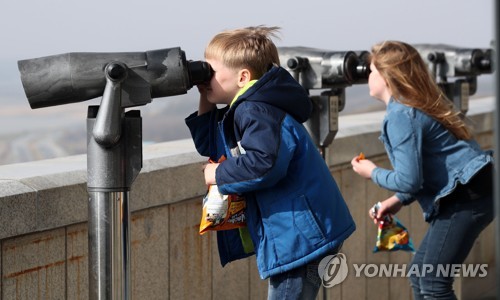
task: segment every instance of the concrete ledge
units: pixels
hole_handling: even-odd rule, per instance
[[[88,197],[86,185],[86,154],[67,157],[0,166],[0,239],[62,227],[87,221],[88,211]],[[204,193],[203,175],[200,171],[202,165],[206,160],[195,152],[192,140],[183,140],[144,146],[144,157],[142,170],[131,189],[131,210],[134,211],[189,199]]]

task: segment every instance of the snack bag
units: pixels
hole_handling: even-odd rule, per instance
[[[415,251],[412,240],[407,229],[402,224],[398,218],[393,215],[389,214],[384,216],[382,220],[378,220],[378,232],[377,236],[376,245],[373,251],[375,253],[381,251],[395,251],[399,250],[408,251],[414,253]],[[372,209],[372,214],[376,214],[376,212],[379,206],[378,202]]]
[[[246,222],[245,213],[246,203],[244,198],[238,195],[224,195],[219,192],[217,185],[209,185],[208,191],[203,200],[203,209],[199,232],[202,234],[210,230],[225,230],[243,227],[246,226]]]
[[[217,185],[209,185],[208,190],[203,199],[203,203],[202,216],[200,224],[199,233],[203,234],[208,231],[213,230],[225,230],[246,227],[246,222],[245,213],[246,203],[245,199],[239,195],[224,195],[219,192]],[[226,157],[222,157],[219,162],[223,161]]]

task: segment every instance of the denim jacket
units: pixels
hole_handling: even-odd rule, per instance
[[[492,156],[481,148],[475,140],[459,140],[437,121],[422,111],[405,105],[391,98],[382,125],[380,139],[384,144],[393,169],[389,170],[378,167],[374,169],[371,175],[373,182],[386,189],[394,191],[399,200],[406,206],[417,199],[422,208],[425,220],[430,221],[439,211],[439,200],[452,192],[456,187],[458,183],[465,184],[483,167],[492,162]]]

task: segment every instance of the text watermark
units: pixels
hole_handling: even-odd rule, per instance
[[[428,276],[437,277],[474,277],[483,278],[488,275],[488,264],[439,264],[435,265],[429,264],[418,265],[390,263],[384,264],[362,263],[364,264],[352,264],[354,271],[354,278],[365,277],[369,278],[378,277],[424,277]],[[334,255],[329,255],[322,259],[318,267],[318,273],[322,281],[323,286],[328,288],[342,283],[346,278],[349,272],[346,254],[341,253]]]

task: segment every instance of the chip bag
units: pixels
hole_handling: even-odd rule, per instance
[[[247,226],[246,225],[245,211],[246,205],[245,199],[241,196],[237,195],[224,195],[219,192],[217,185],[209,185],[207,193],[203,199],[203,209],[199,232],[202,234],[211,230],[225,230],[243,227]]]
[[[220,193],[217,185],[209,185],[207,192],[203,199],[202,217],[200,224],[199,233],[203,234],[208,231],[226,230],[244,227],[246,226],[246,219],[245,215],[246,203],[244,197],[234,194],[228,195],[224,195]],[[226,157],[222,157],[219,162],[223,161]]]
[[[408,251],[414,253],[415,251],[412,240],[407,229],[406,228],[395,215],[387,214],[380,220],[378,220],[378,232],[377,236],[376,245],[373,251],[375,253],[381,251],[395,251],[399,250]],[[376,212],[380,204],[378,202],[372,209],[372,214],[376,214]]]

